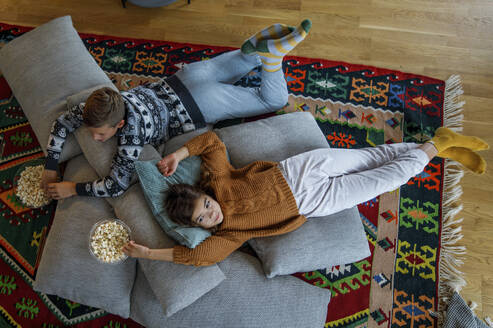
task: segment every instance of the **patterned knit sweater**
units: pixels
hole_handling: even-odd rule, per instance
[[[215,193],[215,197],[221,207],[224,217],[215,234],[205,240],[193,249],[182,246],[175,246],[173,250],[173,261],[176,263],[199,266],[211,265],[221,261],[247,241],[252,238],[278,235],[292,231],[300,227],[306,220],[305,216],[300,215],[293,195],[276,162],[257,161],[238,169],[233,168],[227,158],[225,146],[214,132],[208,132],[194,138],[185,145],[188,149],[190,156],[201,155],[203,165],[210,173],[211,187]]]
[[[121,93],[125,107],[125,125],[114,134],[118,139],[118,147],[113,159],[109,175],[95,181],[76,183],[76,191],[79,196],[115,197],[120,195],[128,189],[132,175],[135,169],[135,164],[145,144],[150,144],[156,147],[174,136],[188,132],[205,125],[202,115],[188,92],[180,81],[173,76],[168,79],[137,87]],[[48,142],[45,169],[56,170],[60,155],[67,136],[82,125],[83,121],[82,113],[86,104],[82,103],[71,108],[54,121]]]

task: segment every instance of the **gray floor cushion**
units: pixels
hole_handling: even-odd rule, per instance
[[[371,255],[363,225],[357,208],[353,207],[326,217],[314,218],[309,218],[307,222],[298,229],[288,234],[272,237],[251,239],[249,242],[261,261],[267,277],[271,277],[299,272],[308,272],[337,265],[352,263],[363,259]]]
[[[242,167],[256,160],[269,160],[278,162],[287,158],[313,149],[329,147],[324,135],[321,131],[311,113],[303,112],[296,112],[287,114],[274,116],[269,118],[215,130],[219,137],[226,145],[231,162],[234,167]]]
[[[53,20],[30,31],[8,43],[0,51],[0,68],[29,121],[43,150],[46,151],[46,146],[53,121],[67,108],[66,100],[69,96],[99,85],[111,85],[111,81],[97,64],[86,48],[73,26],[70,16],[65,16]],[[61,162],[80,153],[80,149],[74,138],[70,136],[67,141],[61,156]]]
[[[115,217],[114,212],[106,201],[101,199],[77,197],[59,201],[54,220],[47,238],[33,287],[36,290],[49,294],[53,294],[83,304],[102,309],[125,318],[129,316],[130,306],[130,295],[135,277],[136,259],[128,259],[121,264],[113,265],[99,263],[89,252],[89,233],[93,224],[103,219]],[[88,164],[84,157],[81,155],[68,162],[64,179],[77,180],[93,179],[97,177],[94,171]]]
[[[190,306],[168,318],[164,316],[158,302],[141,270],[138,270],[136,281],[132,294],[131,318],[149,328],[159,327],[174,328],[174,327],[215,328],[251,328],[256,327],[263,328],[276,327],[305,328],[323,327],[325,322],[327,307],[330,300],[330,291],[310,285],[292,276],[285,276],[268,279],[264,276],[259,261],[252,256],[236,251],[218,265],[226,275],[226,279],[219,285]]]

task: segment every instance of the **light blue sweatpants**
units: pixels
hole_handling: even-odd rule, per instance
[[[274,72],[262,71],[260,88],[249,88],[233,85],[233,84],[262,63],[257,55],[243,55],[239,49],[219,55],[211,59],[185,65],[176,75],[189,91],[203,115],[206,123],[215,123],[220,120],[253,116],[278,110],[287,104],[288,96],[286,81],[282,70]]]

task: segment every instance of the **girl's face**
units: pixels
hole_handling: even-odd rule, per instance
[[[194,223],[203,228],[208,229],[212,228],[222,223],[223,219],[223,214],[221,209],[219,203],[209,196],[204,194],[196,201],[194,210],[191,218]]]

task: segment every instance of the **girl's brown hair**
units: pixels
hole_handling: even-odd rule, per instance
[[[192,219],[193,211],[197,201],[204,194],[214,197],[211,194],[198,187],[187,184],[174,184],[168,189],[166,196],[166,210],[171,220],[178,224],[186,226],[198,226]],[[211,233],[215,233],[217,231],[217,227],[213,227],[208,229]]]
[[[120,93],[108,87],[104,87],[94,91],[88,98],[86,101],[83,113],[83,121],[87,126],[96,128],[101,127],[107,124],[112,127],[115,127],[125,116],[125,108],[122,97]]]
[[[187,184],[174,184],[168,189],[166,196],[166,210],[171,220],[178,224],[188,226],[192,226],[196,224],[192,220],[192,216],[197,200],[205,193],[200,188]]]

